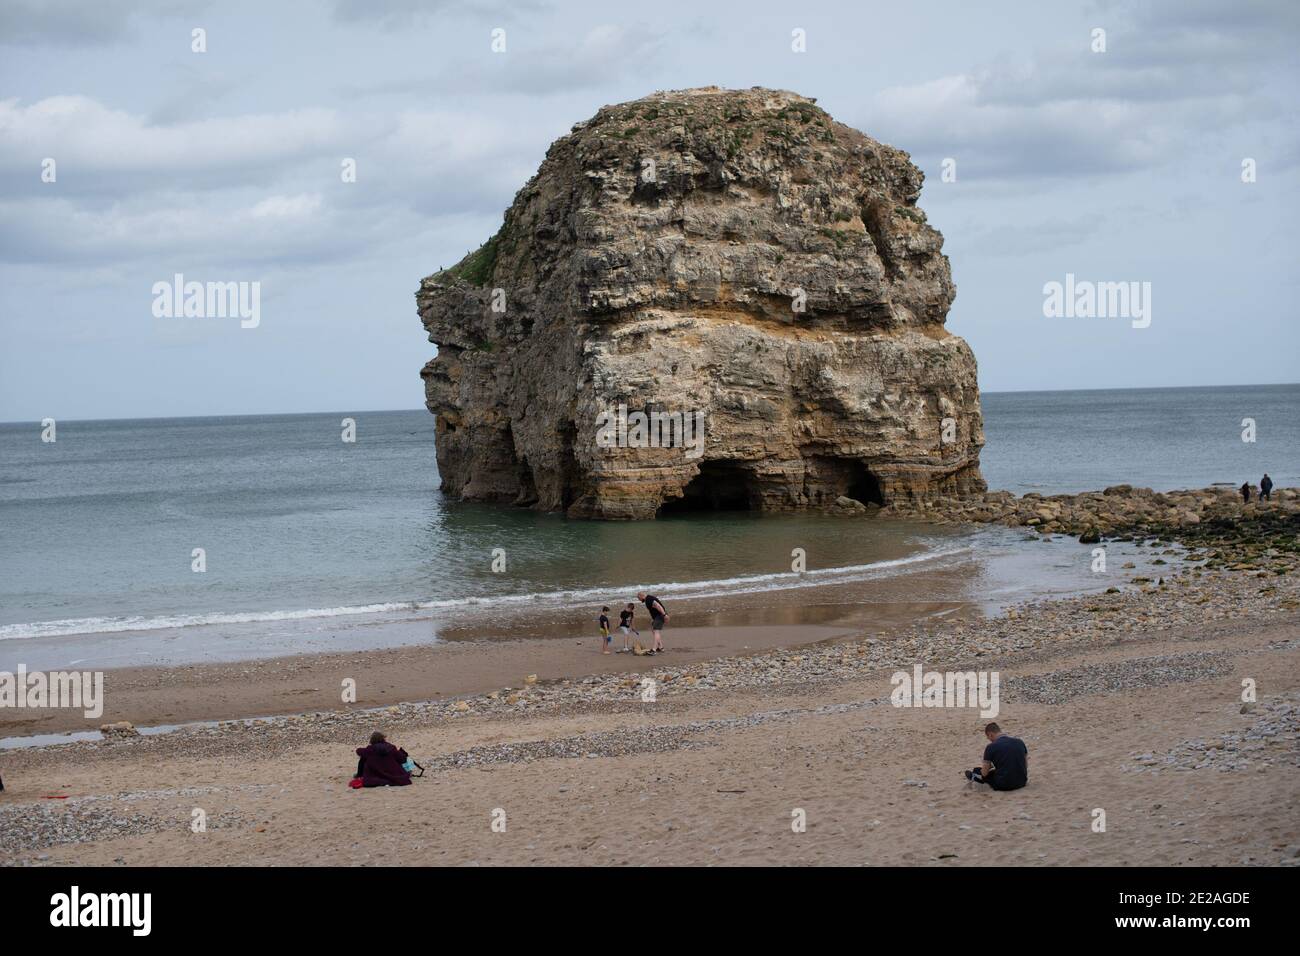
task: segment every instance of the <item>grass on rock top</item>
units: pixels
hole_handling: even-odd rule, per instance
[[[451,279],[459,279],[476,286],[485,286],[490,279],[496,263],[502,232],[498,232],[475,251],[469,254],[456,265],[444,271],[441,275]]]

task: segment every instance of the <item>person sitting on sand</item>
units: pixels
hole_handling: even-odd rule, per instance
[[[1262,478],[1259,486],[1260,490],[1259,497],[1262,500],[1270,500],[1273,483],[1269,475],[1265,473]]]
[[[657,596],[648,595],[644,592],[639,592],[637,596],[645,605],[651,616],[653,639],[653,646],[650,653],[660,653],[664,651],[661,632],[669,615]]]
[[[975,783],[986,783],[995,790],[1008,791],[1024,787],[1027,782],[1027,748],[1022,740],[1004,733],[996,722],[990,722],[983,730],[989,742],[984,751],[982,765],[964,773],[966,778]]]
[[[610,654],[611,632],[610,628],[611,624],[608,614],[610,610],[609,606],[603,606],[602,611],[598,619],[598,623],[600,628],[602,650],[603,654]]]
[[[641,634],[633,625],[635,603],[628,602],[626,606],[620,613],[620,623],[619,628],[623,638],[623,648],[618,653],[624,653],[630,651],[629,640],[629,633],[635,634],[638,638]]]
[[[371,736],[369,746],[355,750],[359,757],[356,778],[360,778],[364,787],[391,786],[403,786],[411,784],[411,774],[402,767],[409,759],[406,751],[387,742],[383,732],[375,731]]]

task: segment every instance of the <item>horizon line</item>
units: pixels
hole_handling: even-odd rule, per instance
[[[64,418],[55,421],[74,422],[150,421],[225,418],[255,418],[285,416],[327,415],[338,414],[351,415],[428,410],[421,407],[406,408],[330,409],[311,411],[282,411],[140,416],[113,416],[102,418]],[[1166,391],[1200,389],[1227,389],[1283,387],[1300,385],[1300,382],[1273,382],[1269,383],[1213,385],[1195,385],[1089,388],[980,390],[980,395],[1034,394],[1059,394],[1077,392]],[[29,425],[42,419],[18,419],[14,420],[0,420],[0,426],[15,425]]]

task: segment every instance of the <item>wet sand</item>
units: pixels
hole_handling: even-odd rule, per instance
[[[343,654],[468,641],[534,638],[585,639],[591,634],[601,604],[632,600],[636,588],[625,594],[613,593],[592,604],[512,602],[493,604],[490,598],[453,611],[422,609],[127,630],[0,640],[0,670],[14,670],[20,662],[29,670],[110,670],[216,664],[318,654]],[[1035,540],[1018,531],[981,529],[968,538],[969,547],[934,555],[932,562],[848,580],[791,575],[763,583],[755,589],[694,596],[667,589],[657,590],[667,600],[673,627],[698,626],[853,625],[891,627],[946,610],[994,614],[1009,603],[1041,597],[1082,593],[1105,585],[1089,568],[1089,548],[1070,539]],[[1151,573],[1144,562],[1154,558],[1121,541],[1110,546],[1112,559],[1120,563],[1135,561],[1140,573]],[[643,608],[637,618],[639,625],[649,622]]]
[[[219,631],[197,626],[178,630],[175,640],[211,648],[216,660],[154,666],[111,667],[117,648],[140,639],[169,640],[166,634],[124,632],[97,638],[97,652],[78,637],[21,641],[28,669],[104,670],[104,712],[91,719],[78,710],[0,709],[0,738],[94,730],[104,723],[126,720],[139,727],[353,708],[380,707],[404,701],[439,700],[521,686],[528,674],[544,681],[637,670],[646,660],[629,654],[601,655],[593,619],[587,624],[571,610],[541,609],[531,615],[503,615],[498,622],[442,626],[435,630],[429,618],[359,624],[349,621],[325,627],[311,646],[348,646],[346,651],[277,654],[249,660],[225,660]],[[670,600],[671,619],[665,633],[666,654],[657,660],[673,665],[859,637],[890,637],[925,621],[977,619],[1002,607],[980,564],[969,561],[939,569],[927,569],[877,581],[818,585],[786,590]],[[1057,546],[1021,547],[1013,558],[1018,562],[1073,560],[1076,553],[1087,557],[1085,546],[1058,542]],[[652,643],[644,610],[635,618],[646,648]],[[356,703],[344,704],[343,680],[355,680]],[[966,596],[981,586],[989,588],[977,602]],[[622,645],[615,629],[613,650]]]
[[[444,699],[520,686],[529,674],[545,682],[636,669],[632,655],[600,655],[594,618],[570,609],[540,608],[530,613],[505,613],[486,623],[438,624],[427,616],[367,623],[350,620],[315,622],[312,636],[289,633],[268,640],[259,657],[230,659],[222,629],[199,626],[159,632],[138,632],[15,641],[3,650],[31,670],[104,671],[104,712],[89,719],[79,710],[0,709],[0,738],[94,730],[106,722],[127,721],[141,727],[357,707],[379,707],[403,701]],[[864,636],[887,637],[929,620],[971,619],[998,612],[1006,599],[1006,585],[1036,565],[1087,560],[1087,547],[1059,540],[1054,543],[1018,547],[998,565],[1002,576],[989,578],[990,567],[972,559],[882,579],[696,598],[667,598],[671,613],[663,662],[677,664]],[[167,648],[180,645],[204,651],[200,658],[170,662]],[[116,660],[140,661],[142,643],[159,663],[114,666]],[[343,704],[342,680],[356,681],[356,703]],[[645,611],[635,618],[647,648],[651,644]],[[1077,576],[1069,581],[1073,592],[1084,590]],[[246,651],[246,635],[235,644]],[[1105,582],[1087,581],[1093,591]],[[253,633],[263,625],[242,625]]]
[[[593,622],[587,633],[569,617],[537,617],[500,626],[481,625],[442,629],[438,643],[429,643],[427,621],[391,622],[376,626],[377,649],[288,655],[252,660],[145,667],[108,668],[104,672],[104,713],[92,719],[75,709],[0,709],[0,738],[98,729],[101,724],[125,720],[139,727],[265,716],[350,707],[379,707],[403,701],[445,699],[521,686],[530,674],[544,682],[643,669],[647,659],[617,652],[623,640],[615,628],[609,656],[602,654]],[[901,630],[917,622],[936,617],[978,615],[981,611],[970,603],[949,601],[897,601],[863,604],[859,585],[808,588],[804,591],[679,601],[664,633],[666,652],[653,660],[672,665]],[[645,613],[636,618],[644,647],[653,646]],[[356,703],[343,703],[343,680],[355,680]],[[924,593],[928,576],[918,576],[908,587]],[[202,628],[189,628],[188,640],[203,641]],[[95,667],[84,662],[68,669],[83,670]]]
[[[664,633],[666,652],[650,659],[620,652],[622,636],[615,630],[609,655],[600,653],[598,635],[578,636],[555,624],[551,636],[508,639],[479,637],[476,631],[461,632],[445,643],[408,645],[354,653],[297,655],[252,661],[180,666],[109,669],[104,676],[104,714],[92,719],[73,709],[0,709],[0,737],[93,730],[105,723],[126,720],[139,727],[264,716],[341,708],[343,679],[356,681],[356,707],[377,707],[404,701],[452,698],[521,686],[531,674],[544,681],[644,670],[648,661],[672,665],[851,638],[868,631],[883,634],[934,616],[975,614],[968,605],[918,603],[869,607],[831,604],[760,612],[720,611],[675,614]],[[706,622],[759,617],[791,623],[729,625]],[[647,649],[653,642],[648,627],[639,638]],[[676,627],[677,620],[706,623]],[[827,623],[802,623],[810,619]]]

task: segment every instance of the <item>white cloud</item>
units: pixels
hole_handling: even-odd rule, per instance
[[[61,197],[0,201],[0,259],[9,262],[41,263],[82,262],[92,265],[150,260],[165,261],[180,259],[205,262],[314,257],[328,258],[352,247],[351,242],[331,229],[333,214],[320,203],[320,198],[271,196],[260,200],[210,192],[206,193],[162,193],[148,199],[139,197],[107,203],[89,203]]]
[[[470,15],[477,17],[500,17],[547,9],[551,4],[535,0],[335,0],[333,5],[335,18],[350,25],[357,24],[372,25],[391,31],[421,27],[448,17]]]
[[[31,168],[45,156],[54,157],[61,165],[78,166],[102,172],[188,172],[256,166],[271,162],[282,162],[327,148],[337,149],[352,141],[351,131],[335,110],[310,108],[274,114],[250,114],[163,125],[151,124],[143,117],[108,107],[85,95],[59,95],[24,106],[15,98],[0,101],[0,167],[9,173]]]
[[[138,17],[172,17],[193,14],[209,6],[208,0],[155,0],[146,6],[134,0],[6,0],[0,7],[0,44],[36,44],[44,46],[78,46],[107,44],[128,38]]]
[[[879,91],[862,120],[863,127],[888,141],[903,145],[931,169],[938,157],[955,157],[970,181],[1035,180],[1140,170],[1171,163],[1184,163],[1229,130],[1264,122],[1295,109],[1295,91],[1278,85],[1279,74],[1299,79],[1286,29],[1298,20],[1294,11],[1247,2],[1241,17],[1222,15],[1203,5],[1184,6],[1155,3],[1101,10],[1098,20],[1108,25],[1108,52],[1094,53],[1087,47],[1088,32],[1078,32],[1057,46],[1017,60],[1003,59],[963,72]]]
[[[488,28],[484,26],[481,46],[473,55],[465,56],[463,51],[453,51],[434,72],[404,79],[352,84],[340,89],[348,96],[377,96],[395,94],[437,94],[449,88],[471,89],[478,93],[508,93],[535,96],[586,90],[609,90],[616,81],[653,72],[667,46],[668,30],[657,26],[604,24],[540,41],[530,31],[507,29],[507,53],[490,54]]]
[[[406,110],[386,115],[308,109],[159,125],[86,96],[53,96],[25,106],[14,98],[0,102],[0,170],[7,174],[0,188],[0,261],[31,264],[116,264],[184,256],[197,261],[325,260],[371,252],[428,230],[432,223],[497,217],[534,169],[551,136],[542,123],[513,123],[488,111]],[[41,183],[41,160],[48,155],[59,163],[57,183]],[[344,157],[357,161],[357,183],[343,183],[340,174]],[[472,246],[490,233],[463,242]]]
[[[321,208],[322,198],[320,194],[304,194],[295,196],[273,196],[256,203],[249,212],[252,219],[305,219],[313,217]]]

